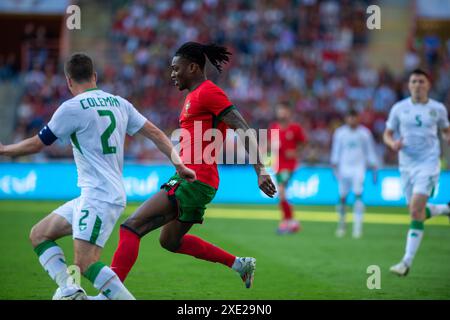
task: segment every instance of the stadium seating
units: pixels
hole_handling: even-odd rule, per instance
[[[396,164],[396,157],[382,145],[381,137],[387,113],[394,102],[405,96],[404,75],[396,75],[387,68],[377,69],[366,63],[365,54],[369,42],[368,31],[363,22],[368,1],[264,1],[246,2],[233,0],[227,1],[124,1],[122,6],[116,10],[110,33],[110,53],[114,51],[115,61],[100,70],[100,88],[126,97],[145,115],[169,134],[177,127],[179,111],[183,96],[172,84],[169,78],[169,65],[171,57],[179,45],[186,41],[215,42],[229,46],[233,53],[232,60],[220,77],[210,68],[211,78],[219,83],[253,126],[257,128],[266,128],[273,119],[275,103],[281,100],[290,101],[295,108],[297,120],[304,126],[311,142],[304,152],[304,161],[313,164],[328,163],[332,131],[342,122],[342,114],[351,107],[361,111],[363,124],[371,129],[376,139],[378,151],[386,164]],[[52,60],[24,72],[25,94],[18,108],[16,135],[29,134],[46,122],[59,103],[69,97],[61,70],[55,69]],[[435,57],[430,56],[431,39],[414,38],[412,43],[406,43],[405,71],[413,64],[420,64],[432,70],[436,85],[432,96],[441,101],[450,101],[449,58],[450,45],[438,41]],[[138,161],[160,161],[164,159],[153,145],[138,139],[131,139],[127,142],[126,159]],[[47,158],[63,158],[72,156],[69,148],[55,149],[46,153]],[[439,60],[442,70],[432,69]]]

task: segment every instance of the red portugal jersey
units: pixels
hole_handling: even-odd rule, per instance
[[[278,147],[278,157],[276,157],[274,166],[275,166],[277,172],[284,170],[288,170],[292,171],[296,168],[298,160],[297,157],[291,158],[289,157],[288,152],[295,153],[299,144],[306,143],[307,139],[301,126],[295,123],[291,123],[286,127],[281,127],[279,123],[277,121],[271,125],[269,129],[279,129],[279,139],[278,143],[271,138],[271,143],[275,143]]]
[[[194,90],[187,95],[181,112],[179,121],[182,131],[180,137],[180,157],[185,165],[196,172],[197,180],[207,184],[217,189],[219,184],[219,180],[216,155],[221,148],[226,137],[226,124],[221,121],[221,116],[234,107],[225,94],[222,89],[209,80],[207,80],[202,83]],[[219,129],[213,133],[214,128]]]

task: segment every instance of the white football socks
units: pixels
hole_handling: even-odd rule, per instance
[[[103,293],[108,299],[113,300],[136,300],[133,296],[127,289],[120,280],[118,276],[107,266],[100,262],[96,262],[90,266],[84,275],[93,283],[94,287]]]
[[[345,220],[346,212],[346,208],[345,204],[339,203],[336,207],[337,212],[339,216],[338,227],[340,229],[344,229],[345,227],[346,222]]]
[[[45,241],[34,249],[38,255],[40,263],[45,270],[49,275],[57,284],[61,289],[74,284],[73,278],[68,274],[64,254],[62,250],[55,242],[51,241]]]
[[[365,207],[364,204],[361,199],[357,198],[354,203],[353,210],[354,208],[353,225],[353,236],[361,236],[362,233],[363,217]]]
[[[407,234],[407,239],[406,243],[405,254],[403,258],[403,262],[407,264],[410,267],[416,254],[422,240],[424,231],[424,226],[422,221],[416,221],[412,220],[410,228]]]

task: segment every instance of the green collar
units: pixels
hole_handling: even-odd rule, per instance
[[[93,88],[91,88],[84,91],[85,92],[96,90],[101,90],[96,87]]]

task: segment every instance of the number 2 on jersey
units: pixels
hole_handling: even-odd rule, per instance
[[[108,140],[112,134],[116,127],[116,121],[113,112],[109,110],[98,110],[98,114],[101,116],[106,116],[110,118],[111,122],[109,126],[106,129],[101,136],[101,140],[103,152],[103,154],[115,154],[116,152],[116,147],[114,146],[110,146],[108,142]]]

